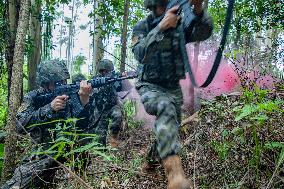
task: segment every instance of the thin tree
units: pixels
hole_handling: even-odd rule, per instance
[[[198,90],[196,91],[194,87],[192,86],[190,86],[189,89],[189,95],[191,95],[192,96],[190,104],[190,106],[192,106],[193,107],[189,110],[190,114],[192,114],[197,111],[200,107],[200,102]],[[199,60],[198,59],[200,48],[200,42],[198,41],[194,43],[194,50],[193,55],[194,53],[193,64],[193,68],[194,68],[193,72],[196,73],[197,73],[198,68],[198,64]],[[208,8],[208,0],[205,0],[203,8],[206,12]]]
[[[121,51],[121,55],[120,72],[122,72],[120,73],[125,72],[125,62],[126,58],[127,44],[127,29],[129,13],[129,8],[130,2],[129,0],[125,0],[124,3],[124,8],[123,25],[121,39],[121,45],[122,43]]]
[[[102,30],[101,28],[103,23],[103,19],[102,18],[99,14],[95,13],[94,16],[93,25],[94,23],[93,44],[93,61],[92,59],[93,67],[93,74],[96,74],[96,66],[99,60],[102,58],[103,54],[103,49],[102,34]],[[94,1],[94,6],[93,4],[94,12],[99,9],[99,7],[102,2],[101,0],[96,0],[98,1]]]
[[[15,141],[16,137],[15,132],[15,126],[17,123],[16,118],[16,114],[21,102],[20,94],[22,89],[23,79],[23,73],[24,51],[25,38],[26,36],[28,27],[29,17],[30,0],[21,0],[20,15],[18,24],[17,31],[13,61],[12,75],[11,82],[9,103],[8,116],[6,128],[7,136],[5,140],[5,153],[3,170],[2,175],[2,181],[5,181],[10,178],[16,166],[16,148]]]
[[[16,36],[16,31],[18,22],[19,14],[19,0],[9,0],[8,3],[8,12],[6,16],[7,22],[9,24],[9,28],[7,37],[7,41],[8,41],[6,50],[5,55],[8,71],[8,99],[10,95],[10,90],[12,73],[13,59],[14,51]]]
[[[41,3],[36,0],[31,0],[31,3],[32,13],[30,17],[29,32],[32,44],[31,51],[29,52],[28,63],[28,86],[29,90],[33,90],[37,87],[36,82],[36,75],[37,65],[38,65],[40,61],[41,51],[41,25],[40,21],[41,7]]]

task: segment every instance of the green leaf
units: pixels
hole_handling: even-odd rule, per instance
[[[242,110],[241,114],[236,117],[235,120],[235,121],[239,121],[244,118],[248,116],[257,111],[256,107],[253,105],[245,105],[242,109]]]
[[[283,147],[280,154],[278,162],[278,166],[282,166],[281,165],[284,161],[284,147]]]
[[[72,154],[76,153],[80,153],[88,151],[92,149],[94,149],[94,147],[99,145],[98,143],[94,142],[95,143],[86,144],[88,145],[80,146],[80,147],[73,150],[72,150],[64,155],[66,157]],[[95,149],[100,149],[102,150],[106,148],[104,147],[99,147]]]
[[[269,119],[270,118],[266,115],[256,115],[258,116],[251,117],[250,120],[256,120],[260,122],[263,122]]]
[[[241,110],[242,108],[242,106],[237,106],[232,109],[233,112],[237,112]]]
[[[224,137],[225,137],[229,135],[229,133],[227,129],[224,129],[221,134],[223,138]]]
[[[265,144],[265,147],[269,149],[271,149],[284,148],[284,142],[269,142]]]
[[[237,135],[241,134],[243,130],[243,129],[239,127],[237,127],[233,128],[233,130],[231,132],[232,134]]]
[[[102,152],[95,150],[91,152],[91,154],[96,155],[98,155],[102,157],[106,160],[108,161],[112,161],[113,158],[110,156],[109,156]]]

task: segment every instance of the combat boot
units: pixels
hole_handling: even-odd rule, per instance
[[[111,134],[108,141],[111,147],[113,148],[117,148],[119,144],[119,134]]]
[[[142,172],[143,173],[147,174],[151,174],[155,173],[156,169],[162,164],[160,164],[156,162],[155,163],[151,162],[147,162],[143,163],[141,168]]]
[[[173,156],[168,156],[167,158],[163,159],[163,167],[164,165],[166,175],[168,180],[168,184],[167,189],[191,189],[193,188],[192,183],[188,180],[186,179],[182,166],[180,157],[176,155],[171,155]]]

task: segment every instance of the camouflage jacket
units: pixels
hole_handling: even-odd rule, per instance
[[[110,109],[117,104],[118,100],[118,96],[116,91],[116,87],[113,85],[107,85],[93,90],[93,94],[91,98],[92,106],[96,108],[99,112],[111,110]]]
[[[139,63],[138,68],[139,80],[136,85],[139,87],[145,85],[151,85],[151,83],[159,84],[160,85],[165,84],[167,87],[167,82],[172,82],[173,79],[174,86],[178,84],[179,79],[183,78],[185,70],[184,67],[184,63],[180,63],[181,59],[180,47],[175,40],[178,40],[179,33],[178,29],[173,29],[163,32],[161,32],[158,26],[151,28],[151,24],[154,18],[153,15],[149,15],[146,19],[138,22],[135,26],[133,30],[133,38],[132,36],[133,45],[132,50],[136,59],[137,59]],[[196,17],[194,24],[193,30],[190,36],[185,36],[187,42],[201,41],[205,40],[211,36],[213,28],[213,22],[211,17],[205,12],[204,12],[201,17]],[[143,79],[143,77],[147,71],[147,68],[153,72],[147,75],[152,76],[152,80],[148,81]],[[172,68],[176,69],[176,78],[174,74],[175,70],[172,70]],[[157,69],[157,67],[164,67],[163,69]],[[161,79],[159,78],[164,76],[165,77]],[[159,83],[155,83],[156,80]]]
[[[113,85],[115,89],[116,92],[121,92],[122,88],[122,81],[118,81],[113,84]],[[120,73],[114,72],[112,74],[113,77],[119,77],[122,75]]]
[[[79,130],[84,130],[88,129],[88,119],[90,115],[91,111],[91,106],[88,104],[83,107],[81,103],[78,94],[70,99],[69,99],[64,110],[58,112],[54,112],[51,107],[51,104],[41,104],[35,101],[35,97],[40,94],[47,92],[44,88],[40,88],[30,92],[24,96],[24,99],[18,111],[17,116],[18,122],[17,126],[17,130],[19,133],[26,134],[27,131],[31,136],[38,144],[43,143],[50,142],[51,138],[49,131],[50,128],[55,128],[57,122],[52,121],[72,118],[76,118],[80,119],[76,122],[76,127]]]

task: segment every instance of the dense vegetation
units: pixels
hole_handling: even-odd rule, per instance
[[[283,16],[284,4],[279,0],[236,0],[231,27],[225,51],[225,58],[234,65],[241,83],[239,91],[243,95],[231,96],[222,96],[212,101],[204,101],[197,120],[190,122],[191,126],[180,130],[185,141],[190,140],[190,144],[185,146],[183,153],[188,174],[192,176],[195,184],[201,188],[259,188],[264,186],[268,188],[284,188],[283,173],[284,150],[283,109],[284,50]],[[55,58],[67,59],[68,69],[73,75],[82,71],[82,67],[87,64],[86,77],[93,76],[98,59],[107,56],[114,60],[116,69],[122,71],[130,71],[136,68],[137,64],[131,52],[131,30],[138,20],[143,19],[147,13],[144,9],[142,0],[110,0],[106,1],[98,0],[9,0],[0,1],[0,139],[11,133],[15,125],[7,125],[7,120],[13,119],[13,115],[8,116],[8,108],[10,113],[15,111],[19,104],[12,107],[10,101],[14,97],[20,100],[25,93],[37,87],[35,80],[37,66],[41,60]],[[156,184],[153,179],[139,173],[139,167],[144,160],[146,148],[151,139],[148,127],[142,127],[143,123],[134,119],[136,111],[134,103],[129,101],[124,105],[127,116],[123,137],[125,144],[118,151],[100,146],[93,135],[78,136],[75,131],[67,133],[65,125],[59,125],[55,129],[60,131],[61,137],[55,141],[52,147],[46,151],[38,152],[53,155],[55,159],[64,156],[69,160],[65,166],[69,168],[81,167],[80,161],[75,161],[74,153],[92,152],[94,161],[90,168],[92,175],[87,174],[81,168],[79,175],[94,186],[121,188],[136,188],[142,184],[146,187],[164,187],[163,177]],[[226,1],[221,0],[205,1],[205,5],[214,19],[215,27],[213,36],[207,41],[202,43],[215,45],[220,41],[227,5]],[[76,52],[76,46],[79,40],[75,36],[87,30],[91,38],[89,42],[89,57]],[[268,75],[274,78],[274,86],[268,90],[255,87],[258,77]],[[19,73],[11,74],[18,67],[23,77],[14,82],[24,84],[15,94],[10,92],[15,89],[12,82]],[[80,24],[80,10],[90,6],[87,24]],[[76,147],[76,141],[83,137],[92,138],[94,142],[84,146]],[[27,1],[27,15],[24,19],[18,14]],[[1,164],[2,169],[4,153],[4,140],[1,140],[0,148]],[[20,42],[16,40],[20,35],[19,31],[23,31],[23,51],[19,48]],[[30,146],[29,140],[25,140],[19,148]],[[103,163],[100,169],[93,170],[98,163]],[[28,21],[28,27],[20,27],[24,21]],[[60,49],[60,55],[55,57],[55,50]],[[64,150],[72,148],[67,155]],[[59,36],[55,35],[56,30],[61,32]],[[62,187],[70,183],[61,182]],[[17,163],[20,157],[14,155]],[[137,138],[137,132],[143,133]],[[257,76],[248,77],[252,73]],[[32,152],[24,150],[26,154]],[[78,187],[78,183],[72,185]],[[66,120],[70,122],[75,120]]]

